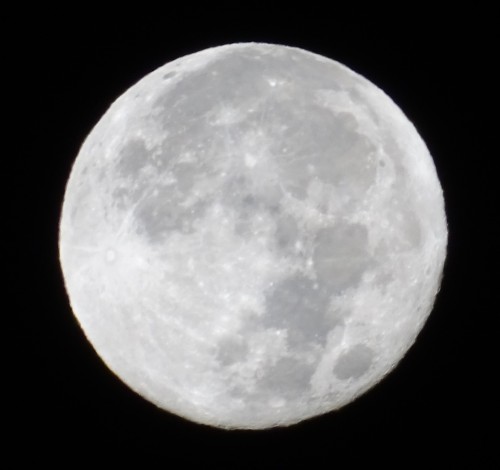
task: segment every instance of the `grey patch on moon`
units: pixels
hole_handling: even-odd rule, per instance
[[[206,211],[206,202],[201,201],[192,205],[188,208],[182,207],[182,198],[169,194],[169,187],[152,195],[142,202],[135,211],[135,218],[138,228],[138,232],[145,237],[152,243],[161,242],[169,232],[178,231],[186,234],[194,232],[194,222],[200,219]]]
[[[120,152],[116,165],[117,172],[124,180],[114,189],[112,193],[118,207],[124,210],[134,206],[133,213],[138,232],[146,236],[150,242],[162,241],[166,233],[175,230],[189,234],[192,230],[192,223],[204,214],[205,203],[201,201],[187,206],[185,202],[198,178],[200,169],[190,164],[179,162],[172,166],[171,171],[163,170],[154,167],[150,152],[142,139],[133,139],[124,145]],[[175,180],[175,184],[168,184],[168,178]],[[151,185],[155,185],[155,190],[151,191]],[[141,172],[145,173],[144,177],[140,177]]]
[[[169,189],[171,191],[175,191],[182,197],[187,197],[195,185],[196,181],[201,178],[199,167],[192,163],[184,162],[181,161],[172,166],[171,174],[175,181],[174,187]]]
[[[252,220],[260,213],[265,210],[260,202],[255,197],[250,194],[248,194],[241,198],[235,198],[239,201],[235,205],[235,209],[238,216],[235,222],[235,233],[243,238],[254,237]]]
[[[282,214],[282,207],[276,193],[268,192],[261,188],[261,190],[254,189],[254,183],[251,177],[240,175],[225,181],[221,189],[221,201],[226,205],[232,208],[236,214],[235,223],[235,233],[243,238],[254,237],[254,224],[260,216],[268,216],[272,219],[278,219]]]
[[[245,55],[245,53],[239,54],[230,53],[218,58],[201,70],[194,71],[173,85],[168,94],[165,94],[155,101],[154,106],[165,110],[162,114],[166,116],[163,122],[165,129],[171,129],[173,124],[178,120],[187,123],[203,120],[214,110],[214,103],[220,102],[220,97],[224,95],[224,101],[228,106],[233,102],[237,109],[249,109],[254,100],[248,97],[260,96],[264,90],[264,83],[262,79],[263,72],[261,64]],[[224,80],[219,79],[223,76]]]
[[[178,231],[185,234],[194,232],[194,223],[205,215],[209,202],[206,194],[202,195],[197,199],[191,196],[198,183],[205,178],[199,173],[203,170],[203,166],[196,167],[190,163],[180,161],[171,166],[171,170],[158,171],[154,178],[158,182],[155,191],[151,192],[145,182],[138,190],[130,190],[129,201],[134,197],[140,201],[134,209],[134,217],[139,232],[147,238],[151,243],[162,242],[170,231]],[[211,189],[215,190],[215,183]]]
[[[296,219],[287,214],[281,213],[276,219],[276,229],[275,240],[279,250],[285,253],[291,253],[296,251],[296,244],[299,239],[300,231]]]
[[[252,223],[253,219],[263,214],[269,215],[275,224],[275,231],[273,243],[274,248],[279,253],[286,256],[293,257],[302,256],[304,251],[297,248],[297,243],[303,239],[297,220],[292,216],[283,211],[283,208],[278,201],[270,205],[270,201],[262,200],[258,195],[254,195],[249,192],[236,197],[233,193],[233,197],[228,198],[234,206],[238,216],[235,225],[235,233],[242,237],[250,237],[254,236]]]
[[[286,330],[288,344],[294,348],[299,348],[306,343],[324,344],[330,330],[335,324],[335,319],[326,314],[331,294],[320,284],[300,274],[296,274],[285,279],[275,285],[266,295],[266,310],[264,315],[259,319],[265,327],[270,327]]]
[[[375,147],[366,136],[357,133],[354,116],[346,120],[343,113],[335,114],[325,107],[309,103],[301,108],[299,104],[291,110],[285,107],[287,113],[281,119],[287,123],[280,138],[270,150],[278,157],[280,168],[283,174],[284,185],[296,198],[303,199],[307,196],[307,188],[311,177],[317,177],[325,183],[335,185],[340,192],[356,200],[362,199],[368,189],[375,181],[377,169],[374,157]],[[286,153],[284,153],[281,141],[286,142]],[[312,116],[306,121],[301,117],[305,114]]]
[[[347,352],[343,353],[338,360],[334,368],[334,373],[336,377],[342,380],[353,379],[359,378],[367,372],[373,362],[374,354],[373,350],[363,344],[356,344],[350,348]]]
[[[120,208],[133,206],[133,220],[136,228],[136,232],[153,244],[161,243],[169,233],[174,231],[187,234],[194,232],[194,223],[205,215],[208,203],[205,199],[195,200],[187,204],[188,188],[193,187],[193,172],[186,171],[185,177],[178,178],[178,182],[175,186],[165,185],[161,175],[155,177],[160,181],[156,185],[154,191],[150,191],[147,185],[143,184],[138,188],[117,188],[113,194]]]
[[[146,147],[144,141],[140,139],[132,139],[124,145],[120,152],[119,158],[116,165],[117,170],[120,175],[124,177],[132,177],[136,178],[141,169],[150,163],[150,152]]]
[[[219,341],[217,346],[216,359],[222,366],[229,366],[235,363],[244,361],[247,357],[249,349],[247,343],[243,340],[239,338],[226,337],[220,340]]]
[[[314,103],[314,90],[327,87],[333,89],[331,64],[324,63],[312,74],[317,65],[293,61],[285,54],[262,66],[262,56],[248,49],[237,53],[231,51],[207,66],[206,70],[194,72],[175,84],[174,89],[156,102],[155,106],[165,110],[162,114],[165,129],[178,128],[177,122],[185,122],[185,127],[169,137],[165,143],[173,154],[186,149],[186,141],[193,148],[192,137],[206,135],[206,118],[214,113],[214,102],[218,102],[215,96],[224,96],[225,106],[247,114],[233,124],[231,134],[225,137],[231,139],[229,151],[236,151],[243,137],[253,128],[264,129],[270,144],[270,153],[275,155],[283,173],[284,186],[300,199],[306,198],[307,182],[311,175],[305,170],[312,167],[318,176],[328,183],[337,184],[351,197],[360,198],[373,182],[376,169],[371,157],[374,145],[356,131],[356,117],[345,118],[345,113],[334,114],[328,108]],[[275,77],[288,86],[293,86],[293,93],[273,93],[265,77]],[[223,145],[229,142],[220,141],[215,146],[203,145],[209,158],[214,151],[228,151]],[[260,96],[268,98],[261,102],[245,101],[246,97]],[[220,76],[226,77],[224,82],[220,80]],[[241,76],[244,69],[245,81]],[[317,72],[324,67],[324,73]],[[254,113],[247,111],[256,108]]]
[[[339,293],[348,288],[353,288],[358,286],[365,272],[373,263],[368,247],[368,231],[365,225],[344,223],[322,229],[316,235],[313,257],[313,263],[318,279],[331,289],[332,293]]]
[[[267,393],[272,394],[273,398],[283,398],[291,400],[304,397],[304,393],[310,388],[310,381],[314,371],[314,367],[300,360],[290,357],[285,357],[279,359],[276,363],[268,367],[263,371],[263,375],[257,380],[257,390],[261,393]]]

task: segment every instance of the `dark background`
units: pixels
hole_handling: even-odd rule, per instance
[[[498,108],[494,60],[492,13],[478,8],[448,11],[441,17],[421,6],[418,12],[410,5],[385,12],[343,12],[319,6],[226,5],[220,3],[202,8],[192,5],[150,12],[122,10],[104,18],[102,11],[79,8],[36,11],[6,18],[13,26],[7,49],[13,64],[6,75],[13,81],[4,98],[14,98],[13,128],[6,140],[14,142],[13,158],[4,155],[5,181],[9,196],[7,206],[7,295],[13,300],[7,312],[4,388],[8,395],[3,422],[7,448],[20,461],[57,462],[70,466],[88,459],[98,465],[102,456],[115,461],[138,459],[178,469],[197,462],[208,468],[305,468],[380,465],[401,468],[442,463],[445,468],[494,468],[498,463],[497,393],[491,391],[498,372],[498,330],[492,326],[499,312],[493,300],[498,277],[493,268],[498,261],[498,226],[497,145],[493,151],[492,109]],[[288,428],[265,431],[223,431],[191,423],[159,410],[132,392],[107,370],[81,332],[69,307],[58,262],[57,229],[66,180],[81,143],[112,102],[142,76],[173,59],[212,46],[244,41],[270,42],[300,47],[340,61],[379,86],[400,106],[419,131],[431,151],[444,190],[450,235],[448,256],[443,283],[434,310],[413,347],[392,374],[371,391],[343,409]]]

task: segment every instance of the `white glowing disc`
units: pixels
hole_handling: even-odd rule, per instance
[[[439,285],[446,252],[447,230],[442,193],[433,162],[422,139],[398,107],[376,86],[337,62],[297,48],[253,43],[216,47],[175,60],[148,75],[116,100],[87,138],[72,169],[65,196],[60,227],[60,259],[72,308],[90,342],[111,370],[138,393],[164,409],[197,422],[223,427],[258,428],[290,424],[343,406],[374,385],[397,364],[414,341],[431,310]]]

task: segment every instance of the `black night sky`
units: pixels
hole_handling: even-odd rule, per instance
[[[5,338],[7,371],[3,387],[7,392],[3,422],[7,450],[20,462],[59,463],[69,468],[88,459],[98,466],[101,457],[111,462],[143,460],[143,469],[155,464],[184,469],[196,464],[209,468],[248,469],[271,468],[362,468],[366,465],[387,467],[498,468],[497,397],[492,391],[498,369],[498,328],[494,327],[498,256],[498,162],[498,146],[493,147],[492,109],[498,106],[497,79],[494,70],[492,13],[478,9],[450,11],[441,17],[422,6],[418,15],[408,6],[390,10],[390,20],[374,13],[358,19],[359,12],[342,13],[331,6],[272,7],[267,4],[227,7],[222,1],[211,6],[187,6],[150,13],[127,11],[103,17],[102,12],[79,9],[12,13],[13,34],[9,41],[7,77],[13,82],[5,92],[15,103],[13,134],[5,136],[13,143],[14,158],[5,153],[7,196],[7,299]],[[247,41],[279,43],[303,48],[338,60],[379,86],[397,103],[414,124],[430,149],[444,190],[450,235],[443,283],[434,310],[413,347],[392,374],[371,391],[343,409],[290,427],[265,431],[223,431],[195,424],[159,410],[132,392],[105,367],[83,335],[70,310],[58,262],[57,227],[66,180],[81,143],[111,103],[137,80],[168,61],[212,46]]]

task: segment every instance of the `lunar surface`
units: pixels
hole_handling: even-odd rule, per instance
[[[396,365],[414,341],[429,314],[438,291],[446,252],[447,232],[442,191],[431,156],[418,133],[399,108],[375,85],[337,62],[301,49],[267,44],[246,43],[215,47],[175,60],[146,76],[116,100],[88,136],[75,162],[66,189],[60,225],[60,258],[71,307],[89,341],[110,369],[136,392],[165,410],[196,422],[220,427],[257,429],[290,424],[343,407],[382,379]]]

